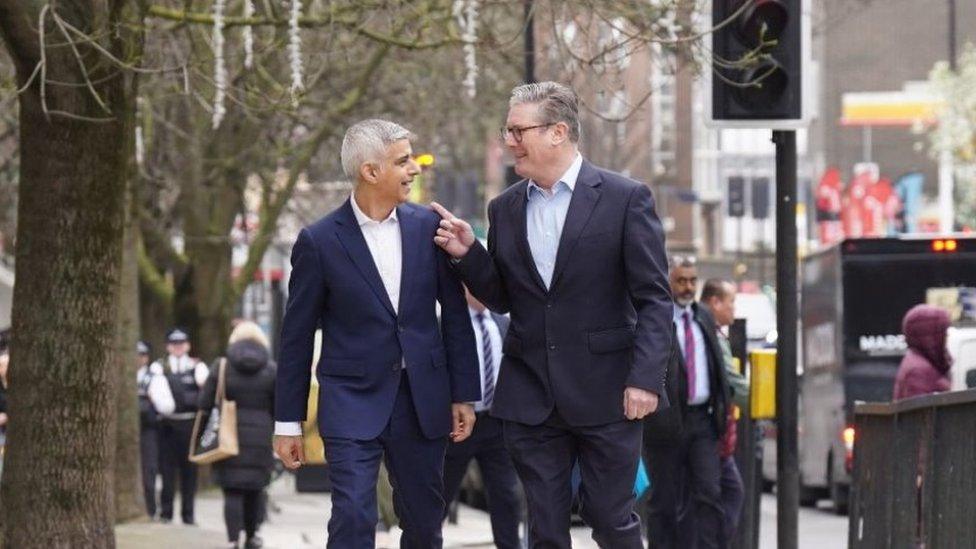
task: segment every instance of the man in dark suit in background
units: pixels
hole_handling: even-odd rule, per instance
[[[674,301],[672,330],[678,340],[671,364],[672,409],[667,414],[647,421],[645,446],[652,485],[648,511],[648,537],[653,548],[723,548],[723,510],[721,505],[719,439],[726,429],[729,391],[721,348],[717,340],[715,324],[710,312],[695,301],[698,278],[694,259],[674,257],[671,264],[670,281]]]
[[[578,150],[580,131],[578,96],[570,88],[552,81],[515,87],[503,136],[515,160],[515,171],[525,179],[510,187],[488,205],[488,249],[476,242],[470,226],[437,204],[433,205],[443,218],[435,241],[454,258],[455,267],[473,294],[496,313],[510,312],[512,324],[504,342],[504,356],[491,414],[505,421],[504,437],[527,495],[531,544],[536,548],[570,547],[571,470],[578,458],[581,470],[581,512],[599,546],[617,549],[642,548],[640,525],[632,492],[641,448],[641,419],[658,409],[671,337],[671,308],[663,232],[649,187],[584,161]]]
[[[301,231],[292,252],[292,271],[283,326],[276,387],[275,451],[292,470],[304,460],[300,422],[305,419],[316,327],[322,328],[321,356],[315,372],[320,382],[318,425],[323,438],[333,486],[328,547],[338,549],[373,547],[377,520],[376,484],[380,459],[384,458],[394,490],[394,505],[402,527],[401,548],[440,549],[443,512],[443,463],[449,432],[456,443],[468,438],[476,418],[471,403],[481,399],[474,335],[460,283],[448,264],[448,258],[432,242],[439,219],[431,210],[406,202],[412,180],[420,171],[412,155],[409,132],[397,124],[382,120],[365,120],[348,129],[342,145],[343,169],[358,182],[352,195],[340,208]],[[436,303],[442,305],[440,327],[436,315]]]
[[[466,294],[469,311],[474,329],[478,351],[482,386],[482,400],[474,404],[477,420],[470,439],[448,446],[444,468],[444,499],[449,504],[457,497],[462,480],[472,459],[476,460],[480,470],[490,516],[495,547],[499,549],[518,549],[519,545],[518,528],[520,513],[520,503],[517,491],[517,477],[512,461],[504,445],[501,420],[490,416],[502,358],[502,343],[510,323],[508,318],[490,311],[467,291]]]

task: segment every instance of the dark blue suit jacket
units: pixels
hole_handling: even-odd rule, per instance
[[[282,331],[276,390],[276,420],[291,422],[305,420],[315,331],[322,327],[322,353],[315,370],[320,384],[318,423],[323,436],[367,440],[378,437],[389,421],[401,376],[407,374],[421,429],[428,438],[446,436],[452,429],[451,402],[478,401],[481,396],[478,362],[473,331],[461,284],[448,265],[446,255],[432,242],[440,217],[431,210],[412,204],[401,204],[397,209],[402,241],[402,271],[398,315],[393,308],[349,202],[300,232],[292,253],[292,270]],[[438,324],[434,302],[441,302],[442,325]]]
[[[533,261],[527,238],[526,203],[527,180],[513,185],[489,204],[488,250],[477,243],[456,266],[472,293],[494,312],[511,312],[511,326],[504,340],[504,356],[491,414],[504,419],[535,426],[545,421],[555,408],[566,422],[577,427],[601,425],[625,419],[622,399],[626,385],[646,389],[659,394],[661,410],[667,406],[664,380],[672,333],[672,304],[668,282],[664,235],[647,186],[583,162],[573,193],[558,248],[551,289],[546,289]]]

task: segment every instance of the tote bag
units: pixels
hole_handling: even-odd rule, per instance
[[[219,367],[218,381],[214,405],[203,424],[205,418],[204,411],[198,411],[195,420],[188,459],[195,464],[208,464],[238,455],[239,451],[237,425],[236,402],[226,399],[225,390],[226,359],[222,358]]]

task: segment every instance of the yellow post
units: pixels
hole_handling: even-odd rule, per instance
[[[774,419],[776,415],[776,351],[771,349],[757,349],[750,352],[749,359],[751,366],[750,408],[752,419]]]

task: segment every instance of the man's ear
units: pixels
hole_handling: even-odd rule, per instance
[[[552,140],[551,142],[553,146],[559,146],[569,139],[569,130],[568,125],[564,122],[558,122],[553,127]]]
[[[364,162],[359,169],[360,178],[370,184],[376,184],[378,172],[378,165],[371,162]]]

